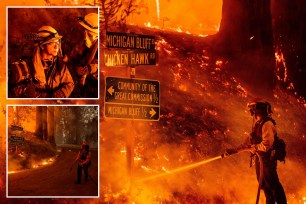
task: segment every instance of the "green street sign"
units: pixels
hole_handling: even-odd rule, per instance
[[[105,117],[110,118],[124,118],[128,119],[151,120],[159,120],[160,104],[159,85],[159,81],[150,80],[142,79],[120,78],[116,77],[106,77],[105,104]]]
[[[129,33],[111,32],[106,32],[106,47],[111,48],[117,48],[132,49],[151,50],[155,50],[155,37],[153,36],[136,34],[134,33]]]
[[[146,51],[142,50],[105,50],[104,53],[104,60],[105,66],[111,67],[116,66],[129,66],[148,65],[156,65],[156,51],[154,50],[150,50]]]
[[[159,120],[160,111],[160,107],[156,106],[144,106],[140,105],[122,104],[116,104],[106,103],[105,106],[105,117],[110,118],[121,119],[125,119],[146,120]]]
[[[24,142],[24,137],[20,136],[17,136],[13,135],[9,137],[9,141],[10,145],[17,146],[21,146]]]

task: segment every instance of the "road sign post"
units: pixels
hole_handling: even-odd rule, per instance
[[[134,167],[134,140],[135,140],[133,132],[134,120],[141,120],[158,121],[160,113],[159,86],[159,82],[150,80],[139,79],[135,79],[136,75],[136,71],[135,66],[144,65],[156,65],[156,61],[157,57],[155,49],[155,36],[142,35],[131,33],[106,32],[106,48],[115,48],[118,50],[104,50],[104,58],[105,66],[127,66],[128,74],[128,78],[106,77],[105,102],[104,114],[106,118],[128,119],[128,129],[129,131],[126,138],[126,149],[127,165],[130,182],[130,191],[132,190],[132,186]],[[129,50],[119,50],[123,48]]]

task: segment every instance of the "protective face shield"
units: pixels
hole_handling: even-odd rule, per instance
[[[98,34],[92,32],[88,30],[86,30],[84,31],[85,45],[89,48],[91,48],[93,44],[97,41],[98,37]]]

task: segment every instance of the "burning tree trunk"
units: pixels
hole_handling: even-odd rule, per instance
[[[46,109],[48,109],[47,114],[47,123],[48,129],[47,127],[48,140],[54,147],[55,145],[55,139],[54,135],[55,131],[55,122],[54,111],[54,107],[52,106],[50,106]]]
[[[222,18],[216,44],[218,52],[227,56],[231,56],[229,60],[229,68],[241,78],[246,83],[250,85],[249,89],[256,88],[252,91],[257,91],[256,94],[265,95],[267,90],[272,90],[274,83],[274,50],[273,45],[272,22],[270,7],[270,0],[223,0],[222,14]],[[265,90],[264,93],[260,90]]]
[[[36,135],[39,139],[43,139],[43,132],[42,117],[42,108],[44,107],[40,106],[37,106],[36,109],[36,129],[35,133]]]
[[[47,140],[48,138],[48,133],[47,118],[47,108],[48,107],[44,106],[42,108],[42,134],[43,140]]]

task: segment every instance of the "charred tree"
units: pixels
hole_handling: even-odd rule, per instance
[[[50,142],[54,147],[55,145],[55,136],[54,138],[55,130],[55,121],[54,112],[54,108],[53,106],[49,106],[48,108],[47,106],[47,126],[48,142]]]
[[[43,140],[43,131],[42,116],[42,112],[43,108],[42,110],[43,107],[41,106],[37,106],[36,109],[36,129],[35,133],[37,137],[38,138],[42,140]]]
[[[270,6],[270,0],[223,0],[222,17],[219,34],[221,39],[226,47],[225,49],[229,49],[231,51],[241,51],[258,49],[262,49],[270,51],[273,51],[273,43],[272,24],[272,20]]]
[[[100,8],[100,19],[106,31],[107,31],[111,26],[113,30],[114,26],[119,29],[122,30],[126,30],[127,28],[126,26],[128,18],[133,14],[140,14],[142,9],[146,8],[146,6],[143,1],[144,0],[124,0],[126,1],[120,0],[100,0],[96,3]]]
[[[107,31],[109,26],[117,21],[117,15],[120,10],[122,6],[122,1],[120,0],[111,0],[113,1],[107,0],[100,0],[100,4],[101,4],[100,8],[101,12],[101,21],[103,24],[106,31]]]
[[[270,95],[274,86],[274,69],[275,65],[273,44],[272,21],[270,6],[270,0],[223,0],[222,17],[219,33],[213,46],[216,52],[228,58],[229,62],[228,65],[230,70],[242,80],[248,88],[258,95]]]

